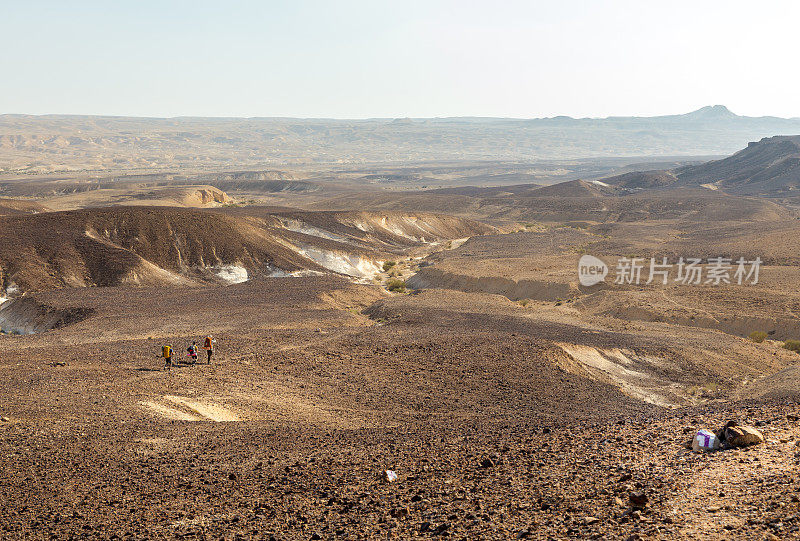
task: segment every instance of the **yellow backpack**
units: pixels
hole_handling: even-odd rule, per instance
[[[171,346],[167,345],[163,345],[165,346],[162,346],[162,355],[164,358],[168,358],[172,356],[172,350]]]

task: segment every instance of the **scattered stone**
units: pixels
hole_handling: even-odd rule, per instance
[[[385,470],[381,472],[381,477],[383,481],[390,483],[394,482],[398,480],[398,476],[396,472],[392,470]]]
[[[585,525],[591,525],[596,523],[600,521],[600,519],[596,517],[592,516],[587,516],[582,519],[582,523]]]
[[[644,508],[647,504],[649,500],[647,495],[642,491],[638,491],[636,492],[631,492],[629,495],[629,499],[630,503],[633,508]]]
[[[11,420],[10,418],[6,416],[2,416],[1,418],[0,416],[0,422],[10,422]]]
[[[395,518],[404,519],[408,517],[411,511],[406,507],[401,507],[399,508],[394,508],[390,511],[390,515]]]
[[[495,466],[495,463],[491,458],[487,457],[480,462],[480,466],[483,468],[490,468]]]

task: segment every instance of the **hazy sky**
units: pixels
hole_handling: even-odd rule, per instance
[[[642,115],[682,113],[710,104],[724,104],[740,115],[800,116],[800,66],[797,41],[800,2],[792,1],[534,1],[341,0],[321,1],[38,1],[0,0],[0,113],[57,113],[153,116],[283,116],[357,118],[372,117],[504,116],[508,117]]]

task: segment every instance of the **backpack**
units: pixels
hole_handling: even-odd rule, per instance
[[[205,338],[204,347],[206,349],[211,349],[212,347],[212,340],[210,336],[208,336]]]
[[[164,358],[168,358],[172,356],[172,349],[169,345],[166,345],[162,346],[162,355]]]

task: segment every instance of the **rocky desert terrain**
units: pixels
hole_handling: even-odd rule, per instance
[[[329,164],[291,176],[276,170],[136,174],[108,170],[99,176],[15,173],[0,180],[0,290],[0,528],[3,539],[594,539],[800,539],[800,423],[798,353],[784,346],[800,338],[797,253],[798,213],[792,194],[794,139],[762,140],[730,158],[699,165],[673,162],[632,172],[617,162],[598,177],[541,183],[507,163],[398,165],[337,170]],[[761,261],[759,280],[707,283],[615,281],[620,259],[701,259],[704,273],[715,257]],[[685,446],[699,428],[719,429],[729,419],[756,426],[766,441],[753,447],[697,455]],[[577,265],[586,254],[607,265],[609,277],[596,285],[580,284]],[[185,348],[211,334],[216,341],[212,363],[189,364]],[[457,185],[415,186],[433,171]],[[766,170],[731,177],[741,159]],[[167,371],[160,355],[164,344],[175,348],[175,364]],[[386,189],[394,178],[404,189]]]

